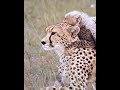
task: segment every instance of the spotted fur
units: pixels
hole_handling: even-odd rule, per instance
[[[47,50],[52,50],[56,52],[57,55],[58,53],[59,58],[59,62],[60,62],[59,66],[59,70],[58,70],[61,81],[60,79],[60,85],[57,87],[56,88],[52,86],[50,87],[46,87],[49,88],[45,90],[87,90],[87,85],[89,81],[93,75],[93,71],[96,65],[96,50],[94,49],[95,45],[93,43],[91,46],[89,41],[83,41],[78,38],[78,33],[80,32],[80,28],[77,26],[72,26],[70,25],[66,26],[65,24],[61,23],[56,25],[51,26],[46,29],[46,34],[44,38],[43,38],[41,42],[44,49]],[[85,47],[80,47],[83,46]],[[91,47],[88,47],[89,46]]]

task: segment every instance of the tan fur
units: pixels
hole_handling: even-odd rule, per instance
[[[81,30],[77,27],[79,26],[73,26],[67,25],[67,26],[63,23],[62,23],[49,27],[45,36],[41,41],[46,43],[43,46],[44,49],[45,47],[45,50],[53,50],[59,55],[60,62],[59,69],[59,74],[61,79],[60,86],[56,87],[53,89],[53,86],[47,88],[50,88],[45,90],[75,90],[75,89],[80,90],[85,90],[87,89],[87,85],[89,82],[89,81],[93,75],[93,73],[96,63],[96,50],[94,48],[95,45],[94,44],[90,45],[87,41],[83,42],[78,38],[78,34]],[[83,44],[80,43],[82,42]],[[74,34],[74,38],[73,36]],[[84,45],[84,49],[83,47]],[[46,48],[47,46],[47,49]]]
[[[91,41],[95,43],[96,39],[95,41],[93,35],[91,32],[92,31],[86,28],[86,27],[82,22],[82,18],[80,16],[76,18],[75,16],[71,16],[70,15],[66,16],[63,20],[64,23],[67,23],[73,26],[77,25],[78,27],[79,25],[80,30],[81,30],[79,34],[78,35],[79,38],[84,40]],[[95,22],[96,20],[96,18],[92,17],[91,17]]]

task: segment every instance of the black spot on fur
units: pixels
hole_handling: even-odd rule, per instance
[[[74,59],[71,60],[74,61]]]
[[[74,63],[71,63],[72,66]]]
[[[82,81],[85,82],[85,80]]]
[[[85,71],[88,72],[88,70]]]
[[[73,83],[72,82],[73,86],[77,86]]]
[[[83,76],[80,77],[83,79]]]
[[[73,70],[77,69],[75,68],[77,67],[73,67]]]
[[[87,62],[90,63],[90,61]]]
[[[91,52],[94,53],[94,51]]]
[[[74,74],[75,74],[75,72],[71,73]]]
[[[73,80],[73,78],[70,79]]]
[[[81,57],[84,59],[85,59],[85,57]]]
[[[76,64],[77,66],[79,65],[77,64]]]
[[[79,63],[82,64],[82,62]]]
[[[72,87],[70,87],[68,88],[72,90]]]
[[[56,90],[56,88],[53,88],[53,90]]]
[[[90,56],[90,59],[92,59],[92,56]]]
[[[81,51],[80,54],[81,55],[82,55]]]
[[[91,52],[88,53],[91,54]]]
[[[78,54],[78,51],[75,53]]]

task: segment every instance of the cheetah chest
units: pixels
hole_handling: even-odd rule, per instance
[[[89,53],[93,51],[93,49],[89,49],[87,51],[87,49],[85,50],[81,48],[82,49],[75,49],[72,53],[71,51],[72,55],[68,55],[68,56],[63,55],[60,59],[59,73],[62,81],[65,85],[66,83],[66,85],[78,80],[80,79],[78,78],[84,78],[82,79],[84,83],[86,80],[87,82],[87,79],[90,72],[91,74],[91,72],[93,68],[94,67],[92,67],[96,59],[94,56],[95,52],[94,50],[94,53]]]
[[[69,81],[70,72],[70,68],[69,64],[70,62],[68,57],[66,57],[62,56],[65,58],[61,58],[60,61],[59,72],[62,82],[62,83],[67,84],[69,84],[70,80]]]

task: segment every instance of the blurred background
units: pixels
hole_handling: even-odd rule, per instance
[[[47,26],[61,22],[63,19],[65,14],[70,11],[75,10],[83,11],[84,12],[91,16],[96,16],[96,0],[24,0],[24,90],[40,90],[40,88],[47,86],[51,83],[56,79],[58,78],[57,76],[57,72],[58,58],[56,54],[54,52],[50,51],[45,51],[42,49],[40,41],[44,35],[44,31]]]

